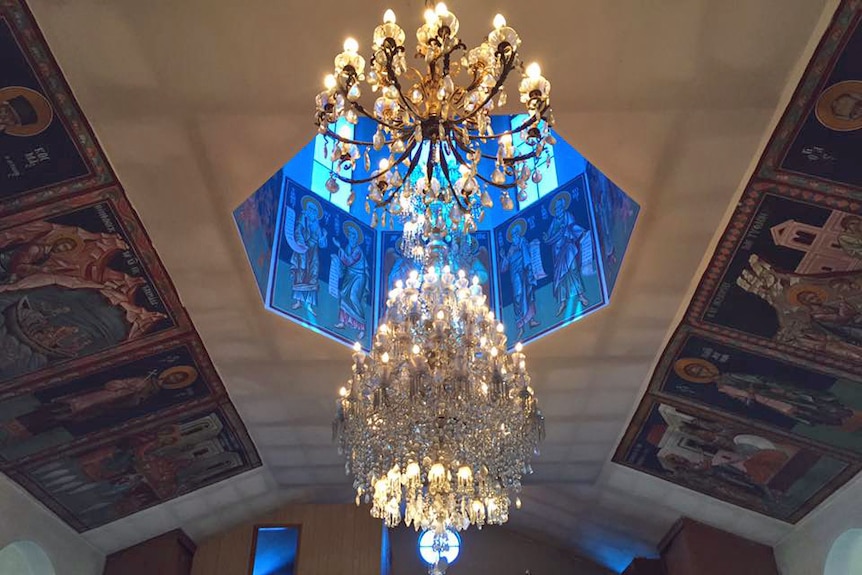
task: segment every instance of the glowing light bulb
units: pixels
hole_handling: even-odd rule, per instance
[[[439,310],[437,313],[437,319],[439,320],[443,320],[445,317],[444,311],[443,310]]]
[[[361,351],[361,345],[358,341],[353,344],[353,349],[357,352]]]
[[[490,355],[493,357],[497,357],[499,352],[498,353],[498,349],[496,347],[492,347],[490,351]]]
[[[344,388],[343,385],[339,390],[339,394],[341,397],[345,397],[348,395],[348,391],[345,386]]]
[[[424,13],[424,18],[426,25],[430,26],[434,24],[437,20],[437,15],[433,9],[429,8]]]
[[[327,90],[332,90],[337,85],[337,81],[334,75],[329,74],[324,77],[324,85]]]
[[[519,353],[522,352],[523,348],[523,344],[521,342],[517,342],[515,346],[515,351]]]
[[[515,502],[516,509],[521,509],[522,505],[522,501],[521,501],[520,497],[516,497]]]
[[[445,3],[441,2],[436,5],[434,10],[437,16],[442,16],[440,17],[446,16],[450,13]]]
[[[444,477],[445,473],[445,468],[441,463],[436,463],[431,466],[428,474],[430,479],[440,478]]]
[[[392,23],[392,24],[396,23],[396,16],[393,10],[391,9],[387,9],[384,14],[383,18],[383,22],[386,23]]]
[[[359,46],[357,40],[351,37],[345,39],[343,46],[344,51],[350,53],[356,53]]]
[[[415,355],[419,355],[421,351],[420,347],[416,344],[414,344],[412,348],[412,353]]]
[[[503,324],[502,323],[498,323],[496,327],[496,331],[499,333],[503,333],[505,328]]]
[[[495,29],[499,29],[506,26],[507,23],[505,17],[501,14],[497,13],[493,20],[493,25]]]
[[[459,478],[465,481],[470,481],[472,478],[472,470],[467,466],[463,466],[458,469],[457,474]]]
[[[405,475],[409,478],[414,478],[419,476],[421,472],[421,469],[418,463],[414,462],[409,462],[405,470]]]
[[[389,162],[387,158],[382,158],[384,159],[381,159],[378,165],[381,172],[388,170],[389,166]]]
[[[383,364],[387,364],[389,361],[389,356],[388,352],[384,352],[380,357],[380,359]]]
[[[534,62],[527,66],[525,71],[528,78],[533,79],[538,79],[541,75],[541,68],[539,64]]]
[[[338,130],[338,135],[346,139],[351,139],[352,135],[352,130],[351,126],[347,125],[342,125]]]

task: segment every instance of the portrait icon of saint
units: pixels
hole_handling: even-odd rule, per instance
[[[527,227],[526,221],[522,218],[518,218],[509,225],[506,234],[506,239],[510,243],[503,256],[501,267],[502,274],[508,272],[512,289],[512,294],[518,338],[523,335],[525,327],[533,328],[539,326],[540,322],[536,316],[536,288],[538,279],[534,263],[530,244],[524,237]]]
[[[589,305],[582,276],[582,268],[592,263],[585,261],[584,241],[589,242],[590,238],[587,230],[576,223],[574,217],[569,211],[571,196],[569,192],[561,191],[553,198],[550,205],[552,219],[550,227],[542,236],[543,241],[552,247],[554,271],[553,276],[553,293],[558,305],[555,315],[559,317],[577,301],[584,307]]]
[[[369,264],[363,251],[364,234],[357,224],[348,220],[343,223],[343,232],[347,242],[343,243],[334,237],[333,242],[338,248],[338,252],[332,256],[333,268],[337,270],[338,284],[335,291],[336,286],[330,285],[330,291],[337,294],[339,305],[338,321],[334,327],[338,329],[351,328],[357,332],[357,339],[361,340],[364,336],[367,322],[365,308],[370,298],[369,275]]]
[[[44,131],[50,125],[53,118],[53,110],[48,100],[41,94],[29,88],[18,86],[7,86],[0,89],[0,135],[4,135],[19,137],[29,137],[37,135]]]
[[[326,248],[328,244],[327,232],[320,224],[323,213],[320,203],[314,197],[306,195],[301,200],[302,211],[297,220],[292,209],[288,208],[288,218],[285,228],[285,236],[293,252],[290,258],[290,267],[292,283],[292,310],[305,309],[310,316],[316,316],[315,308],[318,304],[318,298],[320,267],[320,250]]]

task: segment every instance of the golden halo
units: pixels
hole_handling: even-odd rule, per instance
[[[683,358],[674,362],[674,372],[681,378],[687,381],[695,383],[712,383],[720,374],[719,369],[712,363],[704,359],[698,358]]]
[[[844,98],[847,106],[858,106],[862,111],[862,81],[856,80],[837,82],[822,92],[818,98],[815,108],[815,115],[822,125],[834,131],[853,131],[862,128],[862,113],[856,117],[837,116],[834,106],[839,99]]]
[[[19,86],[9,86],[0,89],[0,101],[8,101],[17,97],[23,97],[33,108],[36,114],[36,121],[32,124],[20,126],[7,126],[4,133],[12,136],[27,137],[36,135],[44,131],[50,125],[53,118],[53,110],[49,101],[40,93],[28,88]]]
[[[360,227],[355,223],[347,219],[343,224],[342,228],[345,236],[348,236],[348,229],[354,229],[357,233],[358,238],[357,240],[357,244],[361,244],[364,240],[364,234]]]
[[[803,294],[816,295],[822,303],[829,299],[829,292],[825,289],[819,286],[811,284],[805,284],[803,283],[794,285],[787,289],[786,294],[787,301],[794,305],[806,306],[807,302],[803,301]]]
[[[65,253],[77,253],[84,247],[84,243],[80,237],[71,233],[61,232],[54,232],[56,233],[51,233],[45,238],[45,242],[54,246],[58,243],[64,241],[68,241],[73,243],[73,247]]]
[[[512,242],[513,234],[516,233],[522,238],[527,228],[527,224],[524,218],[518,218],[509,225],[506,233],[506,237],[509,242]]]
[[[304,196],[301,200],[301,204],[304,212],[306,212],[308,204],[311,203],[316,207],[317,215],[317,219],[319,220],[322,218],[323,212],[320,204],[317,199],[312,196]]]
[[[562,191],[555,195],[551,201],[550,206],[550,210],[552,215],[556,216],[558,211],[557,207],[558,199],[562,197],[565,201],[564,202],[563,212],[564,211],[568,210],[571,202],[571,195],[566,191]]]
[[[181,389],[187,387],[196,381],[198,377],[198,373],[196,369],[190,366],[174,366],[163,371],[158,375],[157,380],[161,388],[172,390]],[[183,377],[177,381],[165,381],[169,378],[180,373]]]

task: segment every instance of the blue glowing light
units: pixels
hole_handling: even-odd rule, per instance
[[[295,573],[300,528],[296,526],[282,526],[278,527],[261,527],[257,529],[252,575],[294,575]]]
[[[436,551],[432,548],[435,531],[431,530],[423,531],[418,540],[418,545],[420,557],[429,565],[433,565],[441,558],[445,558],[449,565],[453,564],[459,556],[461,541],[460,536],[453,530],[447,528],[446,533],[448,548],[439,552]]]

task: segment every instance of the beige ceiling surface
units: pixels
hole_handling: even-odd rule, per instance
[[[524,57],[539,60],[551,82],[558,129],[566,139],[639,202],[643,209],[611,306],[527,347],[549,435],[512,527],[544,537],[616,569],[635,553],[647,553],[679,514],[693,516],[771,544],[781,539],[790,526],[608,463],[652,366],[715,233],[761,147],[788,84],[793,85],[836,3],[832,0],[599,0],[534,2],[454,0],[448,6],[460,16],[466,41],[476,41],[499,10],[522,35]],[[264,311],[230,212],[314,135],[313,98],[344,36],[351,33],[367,46],[369,33],[386,7],[393,7],[408,30],[418,25],[423,3],[416,0],[346,2],[199,0],[30,0],[36,18],[162,258],[264,460],[265,467],[85,534],[94,545],[108,552],[180,525],[199,538],[285,499],[336,500],[350,498],[350,482],[329,436],[335,393],[347,373],[349,349]]]

